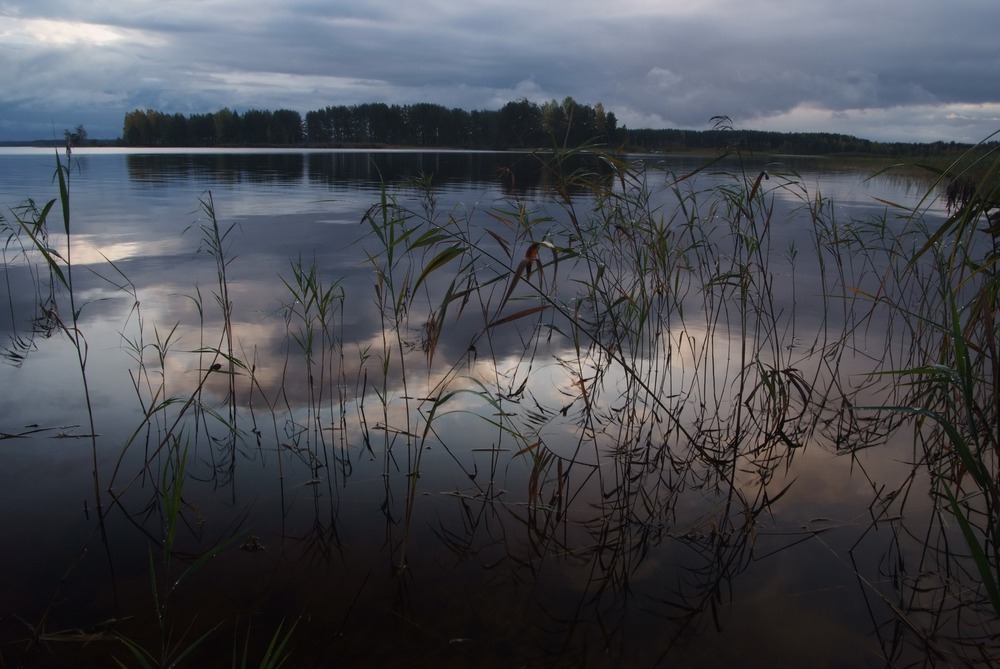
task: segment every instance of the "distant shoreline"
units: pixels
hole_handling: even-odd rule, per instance
[[[733,147],[727,151],[733,154],[738,150],[770,159],[802,159],[831,160],[847,163],[880,163],[924,159],[936,164],[958,158],[979,145],[937,142],[896,144],[871,142],[881,150],[870,152],[859,151],[821,152],[772,151],[750,147]],[[88,139],[83,148],[118,148],[134,150],[151,149],[167,149],[175,151],[194,150],[200,151],[213,150],[324,150],[423,151],[427,152],[444,151],[551,152],[551,147],[524,148],[520,147],[477,149],[449,146],[413,146],[338,142],[326,144],[301,143],[293,144],[238,144],[214,146],[143,146],[129,145],[120,139]],[[692,147],[657,147],[630,146],[611,151],[612,153],[713,158],[727,152],[702,146]],[[46,148],[65,149],[65,140],[47,139],[41,140],[0,141],[0,148]],[[897,153],[892,152],[891,148],[898,146],[901,150]]]

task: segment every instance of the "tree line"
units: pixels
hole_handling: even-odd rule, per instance
[[[628,131],[628,145],[634,149],[665,153],[678,152],[739,150],[766,154],[867,156],[878,157],[921,157],[950,156],[960,154],[972,148],[973,144],[940,141],[931,143],[879,142],[842,134],[815,132],[811,133],[763,131],[732,129],[717,129],[700,131],[671,129],[640,129]]]
[[[497,111],[483,110],[468,111],[429,103],[402,105],[379,103],[330,106],[306,113],[304,117],[297,111],[282,109],[275,111],[251,109],[242,113],[227,108],[211,113],[186,115],[139,108],[125,114],[122,141],[126,146],[202,147],[247,146],[399,146],[430,148],[488,149],[526,149],[596,145],[632,151],[669,152],[705,152],[735,149],[770,154],[918,157],[947,156],[967,151],[972,145],[952,142],[919,143],[879,142],[836,133],[796,133],[744,130],[718,126],[711,130],[655,129],[627,129],[599,102],[591,107],[568,97],[561,102],[554,100],[539,105],[525,99],[509,102]]]
[[[438,147],[477,149],[531,148],[593,144],[619,146],[627,140],[627,130],[619,127],[615,115],[600,103],[590,106],[567,97],[561,103],[554,100],[540,105],[524,99],[510,102],[497,111],[482,110],[470,111],[428,103],[401,105],[378,103],[332,106],[309,112],[303,118],[299,112],[285,109],[274,111],[251,109],[241,114],[226,107],[214,113],[184,115],[179,113],[171,114],[151,109],[127,112],[124,119],[122,141],[126,146],[194,146],[299,145],[332,146],[340,145]]]
[[[125,114],[122,141],[127,146],[205,147],[235,145],[297,145],[303,143],[304,138],[301,113],[283,109],[275,111],[251,109],[241,114],[226,107],[213,113],[184,115],[180,113],[171,114],[152,109],[131,111]]]

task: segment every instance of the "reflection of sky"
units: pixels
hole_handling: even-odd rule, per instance
[[[94,265],[106,281],[86,272],[76,272],[79,293],[87,303],[81,314],[92,332],[88,319],[100,319],[111,334],[103,343],[92,342],[95,351],[122,351],[115,327],[134,339],[140,316],[147,329],[155,324],[163,336],[176,323],[168,378],[197,379],[182,352],[217,343],[220,325],[213,293],[217,290],[215,264],[207,254],[195,252],[202,247],[197,227],[206,222],[197,200],[211,188],[222,228],[236,224],[227,242],[229,279],[239,355],[254,357],[256,380],[271,398],[289,375],[272,362],[293,359],[288,368],[295,371],[299,354],[287,334],[285,321],[290,299],[280,279],[290,279],[290,262],[299,257],[306,266],[315,261],[319,278],[329,286],[339,280],[347,307],[335,313],[335,336],[344,341],[344,360],[340,378],[356,385],[360,381],[362,351],[380,346],[382,330],[371,294],[375,273],[362,254],[375,248],[360,217],[379,194],[370,180],[360,190],[350,191],[346,179],[336,177],[337,169],[352,178],[371,179],[370,158],[359,153],[360,161],[327,154],[276,153],[266,156],[268,167],[259,174],[252,171],[252,155],[237,153],[220,164],[212,154],[130,154],[78,151],[79,169],[73,173],[73,222],[76,262]],[[777,263],[776,297],[785,300],[792,285],[799,308],[794,319],[784,315],[786,332],[799,327],[798,341],[810,345],[809,329],[820,315],[808,316],[822,288],[807,265],[809,239],[796,236],[803,219],[797,192],[776,176],[763,184],[775,196],[771,255]],[[822,181],[824,191],[868,198],[905,200],[899,181],[885,179],[862,182],[862,174],[804,173],[803,182]],[[474,304],[458,323],[451,314],[436,355],[437,367],[467,364],[469,343],[483,347]],[[51,191],[52,156],[46,151],[35,154],[0,156],[16,169],[3,170],[20,176],[4,185],[6,199],[37,189]],[[460,216],[489,207],[504,195],[484,177],[463,191],[454,181],[439,194],[439,209]],[[496,359],[502,372],[520,361],[524,333],[520,323],[492,330],[481,359]],[[547,390],[541,385],[551,367],[533,370],[532,382],[539,397],[557,403],[567,381],[549,379]],[[698,312],[689,311],[680,330],[700,348]],[[426,313],[410,312],[404,336],[417,342]],[[139,310],[128,314],[133,298],[113,285],[123,283],[119,271],[138,289]],[[801,249],[793,275],[785,257],[784,246],[794,241]],[[682,357],[689,347],[678,346],[672,365],[679,370],[695,368],[695,363]],[[710,344],[727,349],[721,355],[730,356],[735,341],[723,338]],[[705,174],[692,190],[702,190],[718,179]],[[389,162],[382,165],[418,169],[427,165]],[[27,300],[15,310],[22,317],[33,309]],[[493,305],[497,305],[506,283],[494,290]],[[225,178],[216,181],[212,166],[224,170]],[[534,303],[511,301],[507,311]],[[116,264],[117,272],[102,262],[102,255]],[[732,370],[718,370],[719,378],[731,378]],[[53,245],[62,243],[60,235],[52,235]],[[306,386],[291,383],[289,393]],[[495,378],[495,373],[481,372],[481,378]],[[491,174],[488,168],[478,167],[481,175]],[[145,332],[147,343],[153,341],[153,333]],[[200,290],[201,314],[196,298]]]
[[[92,264],[106,280],[82,271],[74,276],[85,302],[82,317],[108,319],[109,330],[119,327],[134,335],[139,316],[164,332],[179,322],[173,341],[176,351],[190,350],[217,340],[219,329],[215,264],[202,249],[198,227],[206,222],[197,200],[211,189],[222,228],[236,224],[227,242],[229,282],[239,345],[258,360],[257,379],[272,397],[283,379],[267,362],[297,355],[287,336],[285,318],[290,299],[280,277],[290,278],[290,262],[299,257],[306,266],[315,261],[319,278],[329,286],[338,280],[344,291],[346,308],[336,313],[336,336],[345,340],[345,378],[356,383],[363,349],[379,344],[383,332],[371,294],[375,273],[362,254],[375,248],[360,221],[366,208],[379,197],[376,186],[368,180],[360,190],[349,191],[347,178],[371,179],[371,160],[362,153],[360,161],[321,153],[267,154],[267,168],[258,174],[252,170],[251,154],[236,153],[220,164],[212,154],[125,154],[94,150],[77,152],[78,166],[72,177],[74,257],[80,264]],[[820,316],[808,317],[822,288],[808,267],[810,238],[796,236],[806,229],[797,192],[775,177],[763,184],[775,198],[771,250],[778,274],[773,286],[778,299],[786,299],[793,285],[799,310],[784,326],[800,328],[799,340],[810,344],[809,328]],[[868,199],[913,200],[899,180],[879,179],[864,182],[859,174],[804,172],[802,182],[822,182],[823,192],[849,196],[850,206],[859,207]],[[47,150],[27,155],[1,155],[5,172],[18,176],[2,186],[7,200],[40,191],[52,193],[52,156]],[[486,179],[491,170],[478,166],[482,180],[463,190],[453,181],[439,193],[438,209],[459,216],[484,210],[505,196]],[[436,355],[439,366],[462,364],[481,326],[468,312],[461,321],[449,320]],[[516,364],[523,342],[517,323],[490,333],[491,349],[486,357]],[[140,307],[121,325],[133,302],[130,296],[114,287],[123,281],[119,271],[136,285]],[[411,312],[405,337],[418,341],[425,313]],[[408,169],[441,166],[440,162],[398,165],[390,160],[381,168]],[[793,275],[784,247],[794,242],[800,249]],[[700,327],[698,315],[689,312],[683,329],[690,332]],[[179,376],[187,365],[179,354],[169,358]],[[705,174],[693,189],[702,190],[718,180]],[[21,317],[33,311],[28,298],[15,310]],[[103,351],[121,346],[112,335],[110,344],[91,344]],[[506,284],[494,289],[493,306],[497,304]],[[402,191],[401,195],[417,206],[414,192]],[[534,303],[511,301],[507,311]],[[222,169],[225,177],[216,181],[212,166]],[[680,358],[680,347],[674,366],[691,365]],[[115,263],[117,271],[105,265],[102,256]],[[64,239],[54,233],[52,243],[58,246]],[[734,342],[721,340],[713,344],[731,347]],[[200,289],[202,316],[195,299]]]
[[[354,190],[306,156],[274,157],[263,177],[239,161],[227,163],[219,180],[204,162],[186,159],[182,164],[99,152],[82,156],[73,184],[74,257],[99,273],[75,272],[88,348],[88,368],[103,459],[109,466],[142,417],[136,394],[148,401],[162,379],[167,396],[187,397],[210,362],[191,351],[221,345],[215,263],[200,248],[198,226],[205,221],[197,200],[210,188],[223,229],[235,223],[227,248],[236,355],[255,367],[236,378],[244,423],[252,401],[263,446],[246,446],[232,486],[236,505],[256,504],[267,543],[282,542],[284,528],[305,532],[318,497],[333,507],[344,539],[361,542],[349,569],[381,557],[377,535],[398,536],[398,525],[386,526],[385,515],[404,516],[409,467],[422,458],[419,512],[412,559],[431,573],[439,538],[427,531],[456,509],[442,492],[480,496],[503,489],[504,522],[514,559],[534,560],[529,532],[510,519],[526,519],[533,453],[513,454],[536,442],[564,458],[578,457],[566,474],[567,486],[579,494],[570,536],[582,543],[603,494],[630,474],[653,489],[648,498],[621,500],[636,515],[622,518],[628,542],[645,529],[669,534],[635,573],[664,597],[673,574],[690,556],[678,533],[708,533],[721,516],[718,477],[680,497],[636,463],[600,459],[650,439],[685,455],[693,444],[673,430],[673,419],[706,441],[723,441],[726,417],[738,410],[739,353],[744,342],[732,296],[705,312],[698,292],[682,319],[672,320],[652,348],[672,351],[669,364],[626,350],[651,390],[699,403],[651,426],[648,416],[676,407],[671,400],[658,409],[621,368],[584,338],[581,358],[566,337],[555,335],[536,351],[525,349],[538,332],[566,324],[550,314],[497,326],[484,332],[483,321],[495,317],[508,284],[501,282],[488,293],[488,305],[470,304],[460,320],[452,309],[430,370],[423,351],[390,349],[385,414],[379,406],[384,335],[392,343],[396,335],[381,322],[373,295],[374,271],[362,253],[375,248],[360,219],[379,194],[371,180]],[[64,338],[42,341],[20,368],[0,367],[0,382],[17,390],[0,398],[1,431],[17,432],[30,424],[56,426],[86,425],[78,370]],[[40,521],[65,526],[87,496],[88,441],[35,439],[0,442],[15,447],[1,488],[8,500],[29,500]],[[790,473],[776,474],[769,490],[781,490],[785,481],[800,477],[765,524],[778,535],[822,515],[855,514],[871,497],[870,487],[839,459],[837,476],[828,476],[830,441],[814,430]],[[334,311],[332,335],[342,344],[343,357],[325,350],[324,410],[316,417],[304,355],[288,334],[300,325],[286,319],[293,304],[280,278],[291,279],[290,263],[300,257],[328,287],[340,280],[346,306]],[[793,270],[779,258],[792,240],[802,246],[794,280],[796,300],[815,307],[820,285],[806,263],[811,248],[799,200],[775,190],[771,257],[779,257],[775,296],[787,299]],[[784,348],[760,341],[763,362],[796,368],[822,391],[830,381],[827,370],[807,357],[813,341],[828,343],[817,308],[795,314],[801,348]],[[419,452],[383,428],[423,430],[433,396],[468,386],[469,378],[514,396],[495,405],[467,392],[450,398]],[[453,180],[440,192],[439,210],[460,216],[487,208],[509,195],[484,177],[465,187]],[[5,198],[50,191],[51,155],[0,156],[3,169],[21,175],[0,193]],[[205,517],[232,515],[232,503],[212,496],[219,452],[210,442],[190,464],[197,476],[190,492]],[[852,208],[863,208],[868,197],[912,198],[893,180],[858,183],[860,176],[809,174],[829,193],[850,194]],[[790,620],[805,616],[789,594],[830,585],[800,575],[790,580],[761,578],[737,607],[777,598]],[[417,344],[432,301],[416,300],[403,325],[403,338]],[[589,577],[585,570],[565,568],[552,574],[551,589],[563,597]],[[349,477],[324,462],[318,486],[314,456],[333,444],[350,463]],[[752,497],[764,462],[748,455],[735,486]],[[220,373],[205,385],[206,402],[222,408],[226,381]],[[532,291],[522,284],[502,313],[535,305]],[[33,313],[33,294],[19,291],[12,302],[18,318]],[[865,464],[870,476],[896,481],[899,473],[881,461]],[[114,285],[124,281],[99,255],[111,260],[138,290],[138,303]],[[145,343],[146,377],[130,357],[129,341]],[[539,479],[546,498],[559,488],[554,464]],[[585,419],[584,386],[594,414],[609,420],[596,432]],[[780,339],[793,335],[791,310],[779,309]],[[617,414],[624,397],[636,398],[638,418]],[[169,350],[161,370],[152,344],[169,338]],[[38,496],[38,480],[52,481],[57,490],[44,501]],[[873,357],[885,345],[877,328],[868,334]],[[139,440],[127,463],[129,479],[146,442]],[[127,501],[137,506],[150,492],[136,484]],[[34,459],[25,448],[42,441],[44,458]],[[471,532],[475,544],[494,545],[496,538]],[[838,620],[816,615],[817,624],[844,625],[845,614]],[[400,191],[408,206],[420,206],[413,191]],[[750,624],[738,628],[745,640],[760,631]],[[366,162],[348,173],[371,179]],[[373,442],[373,457],[360,435],[366,428]],[[439,296],[444,286],[432,279],[428,290]],[[268,405],[276,407],[276,419],[262,418]],[[283,457],[282,480],[271,465]],[[571,296],[572,282],[563,281],[560,290]],[[522,433],[515,439],[495,422]],[[315,366],[313,391],[322,381]],[[28,279],[13,273],[20,288]],[[380,447],[395,441],[388,456]],[[332,160],[329,169],[348,169]]]

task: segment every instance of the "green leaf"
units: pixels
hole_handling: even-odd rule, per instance
[[[552,305],[541,305],[520,311],[490,323],[487,327],[490,328],[498,326],[518,319],[523,318],[548,309]]]
[[[433,272],[442,268],[457,257],[461,256],[464,252],[464,248],[459,244],[454,244],[441,252],[428,263],[418,278],[413,290],[415,292],[429,275]]]
[[[992,567],[971,525],[963,513],[950,488],[945,483],[944,488],[953,513],[959,525],[974,560],[995,613],[1000,618],[1000,594]]]

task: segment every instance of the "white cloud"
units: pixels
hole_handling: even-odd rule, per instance
[[[988,138],[1000,129],[1000,103],[978,104],[951,103],[903,106],[886,108],[860,108],[835,111],[807,105],[798,106],[784,113],[762,117],[741,119],[743,127],[765,130],[811,132],[831,132],[849,134],[865,138],[887,141],[917,142],[952,141],[975,143]]]
[[[0,140],[32,136],[38,120],[72,127],[86,114],[93,136],[118,134],[124,112],[139,106],[171,112],[213,111],[221,107],[293,108],[303,112],[329,105],[371,101],[432,102],[468,108],[496,108],[519,97],[539,101],[570,96],[587,103],[601,102],[630,126],[704,127],[718,114],[774,129],[814,128],[863,135],[966,139],[994,121],[986,110],[1000,102],[994,79],[1000,63],[994,32],[1000,21],[1000,4],[962,0],[948,4],[919,0],[840,0],[754,1],[624,0],[613,5],[597,0],[474,0],[365,0],[238,0],[8,0],[0,6],[0,106]]]
[[[148,32],[121,28],[101,24],[63,20],[39,19],[23,19],[0,16],[0,37],[6,42],[30,48],[89,46],[103,47],[128,42],[147,45],[162,44],[161,40],[154,34]]]
[[[653,67],[647,74],[647,78],[651,84],[662,88],[667,89],[674,87],[683,82],[684,78],[668,69],[659,67]]]

